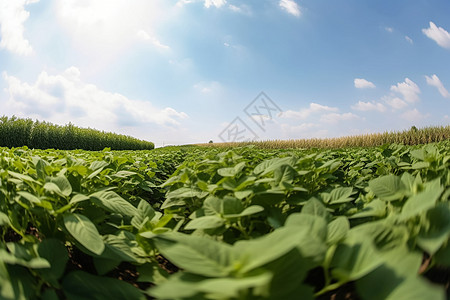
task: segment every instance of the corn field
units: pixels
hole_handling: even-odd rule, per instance
[[[445,126],[433,127],[426,127],[418,129],[414,126],[408,130],[396,132],[388,132],[369,134],[349,136],[333,138],[326,138],[322,139],[318,138],[304,139],[276,140],[255,141],[245,142],[215,143],[210,143],[198,144],[199,146],[212,147],[237,147],[250,145],[254,145],[259,148],[268,149],[282,149],[321,148],[333,149],[338,148],[361,147],[367,147],[380,146],[386,144],[416,145],[442,141],[450,139],[450,125]]]
[[[79,149],[95,151],[101,150],[107,147],[113,150],[141,150],[154,149],[154,144],[151,142],[140,140],[129,136],[106,132],[88,128],[80,128],[70,123],[63,126],[57,125],[47,122],[34,121],[30,119],[2,116],[0,119],[0,146],[7,147],[20,147],[25,146],[36,149],[47,149],[52,148],[62,150],[68,150]]]

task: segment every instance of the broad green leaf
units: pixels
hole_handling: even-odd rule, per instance
[[[43,269],[39,271],[40,275],[49,282],[53,285],[58,285],[58,280],[63,274],[65,270],[67,262],[69,258],[67,250],[63,243],[56,239],[50,238],[48,239],[44,239],[41,243],[37,245],[37,251],[39,256],[47,260],[50,264],[50,269]]]
[[[121,231],[114,235],[110,234],[104,236],[105,249],[101,256],[102,258],[106,258],[114,260],[131,262],[135,263],[138,262],[136,256],[133,252],[133,248],[137,248],[137,242],[135,241],[135,237],[132,233],[125,231]]]
[[[201,229],[208,229],[217,228],[225,224],[225,220],[217,216],[204,216],[202,217],[196,218],[190,221],[185,227],[186,230]]]
[[[147,263],[143,265],[142,265],[137,268],[137,270],[139,274],[138,282],[150,282],[158,285],[164,282],[168,279],[169,275],[167,271],[158,266],[158,264],[154,263]]]
[[[140,229],[141,229],[144,224],[148,221],[152,220],[153,219],[155,215],[155,211],[152,207],[147,201],[143,200],[141,200],[137,208],[136,213],[133,217],[131,221],[131,223],[135,228]]]
[[[73,205],[74,204],[85,201],[90,199],[89,197],[83,194],[77,194],[73,196],[69,203]]]
[[[435,180],[432,182],[427,183],[426,189],[419,193],[414,195],[407,200],[404,205],[401,214],[401,219],[405,220],[415,216],[422,213],[426,213],[426,211],[434,206],[436,202],[439,198],[443,191],[443,187],[440,185],[439,180]]]
[[[50,268],[50,264],[46,259],[39,257],[31,257],[28,259],[21,258],[16,255],[10,253],[3,249],[0,249],[0,262],[1,262],[12,265],[18,265],[34,269],[37,269]]]
[[[338,204],[348,202],[353,200],[353,197],[350,196],[353,194],[353,188],[351,187],[340,187],[332,190],[329,195],[329,204]]]
[[[275,180],[273,184],[278,185],[282,183],[292,183],[297,173],[294,168],[293,168],[289,165],[282,165],[274,170],[274,178]]]
[[[105,247],[103,240],[94,224],[86,217],[82,215],[73,213],[69,213],[63,215],[64,224],[69,233],[83,246],[87,249],[95,254],[100,255],[104,251]]]
[[[431,255],[432,255],[449,239],[450,235],[450,202],[445,203],[440,203],[435,207],[429,210],[427,214],[427,219],[430,221],[429,228],[423,228],[417,239],[418,245],[424,250]]]
[[[68,179],[64,176],[60,175],[61,176],[47,178],[48,182],[45,183],[44,188],[46,190],[50,192],[53,192],[63,197],[68,197],[72,192],[72,187]]]
[[[183,298],[196,299],[204,299],[201,295],[207,295],[211,299],[237,299],[240,294],[252,293],[253,297],[257,299],[265,299],[267,295],[267,288],[273,275],[269,272],[264,272],[256,275],[237,278],[230,277],[224,278],[215,278],[211,279],[203,278],[190,274],[178,274],[169,278],[170,279],[153,288],[149,289],[148,293],[152,296],[158,299],[179,299]]]
[[[237,214],[227,214],[222,217],[227,218],[235,218],[247,216],[251,215],[264,211],[264,208],[261,206],[257,205],[253,205],[246,208],[241,212]]]
[[[42,184],[31,177],[27,175],[15,172],[9,170],[7,171],[9,175],[22,181],[29,182],[27,183],[32,183],[40,185]]]
[[[236,166],[228,168],[222,168],[217,170],[217,173],[222,176],[225,177],[234,177],[242,171],[245,166],[245,162],[240,162],[242,163],[238,163]]]
[[[442,265],[446,267],[450,267],[450,240],[447,240],[446,244],[444,245],[435,253],[434,258],[436,261],[436,262],[438,265]]]
[[[383,201],[379,199],[374,199],[366,205],[365,205],[363,209],[349,217],[350,219],[368,217],[381,217],[385,215],[386,213],[386,202]]]
[[[384,263],[369,274],[356,281],[356,286],[359,294],[369,300],[386,299],[391,294],[409,277],[417,277],[422,259],[422,254],[418,252],[412,252],[404,245],[382,253]]]
[[[430,163],[428,162],[417,162],[412,164],[412,169],[422,169],[430,167]]]
[[[34,195],[24,191],[20,191],[16,193],[25,199],[32,203],[41,203],[41,200],[37,197]]]
[[[313,197],[306,202],[302,209],[301,213],[320,216],[327,220],[328,218],[329,220],[329,214],[322,202],[316,198]]]
[[[175,265],[191,273],[205,276],[216,277],[220,277],[228,275],[232,269],[232,247],[226,244],[211,240],[205,237],[184,235],[184,234],[171,233],[169,234],[158,235],[152,238],[156,246],[163,256],[170,260]]]
[[[286,226],[278,229],[271,233],[253,240],[247,241],[238,241],[233,248],[238,265],[234,266],[242,273],[248,272],[280,258],[294,248],[298,249],[304,257],[310,257],[315,259],[324,255],[325,249],[325,244],[319,240],[316,236],[310,235],[308,229],[293,224],[290,226]],[[260,249],[266,249],[263,251]]]
[[[391,174],[385,176],[379,177],[370,181],[369,182],[369,188],[373,191],[376,196],[382,200],[387,201],[392,201],[402,199],[407,193],[405,186],[402,182],[400,177]]]
[[[0,226],[2,226],[9,225],[10,223],[9,217],[4,213],[2,212],[0,212]]]
[[[307,258],[303,257],[301,253],[298,249],[294,249],[279,259],[269,264],[267,267],[274,275],[270,285],[269,294],[267,298],[272,300],[283,299],[296,299],[300,294],[302,299],[313,299],[313,287],[303,284],[309,270],[313,269],[315,265]]]
[[[431,284],[425,279],[421,277],[409,277],[395,288],[393,292],[385,300],[421,300],[425,299],[442,300],[446,299],[445,291],[443,287]]]
[[[295,163],[297,159],[293,157],[286,157],[282,158],[274,158],[269,160],[265,160],[255,167],[254,171],[253,171],[255,175],[263,176],[271,172],[283,165],[288,165],[293,166]]]
[[[92,275],[83,271],[73,271],[65,276],[62,283],[65,296],[70,300],[86,300],[90,299],[101,300],[115,299],[119,300],[126,299],[140,299],[144,300],[145,296],[136,288],[130,284],[117,279]]]
[[[340,241],[345,238],[350,228],[350,224],[347,218],[343,216],[340,216],[328,224],[328,226],[327,243],[330,245],[338,243]]]
[[[166,199],[161,208],[162,209],[168,208],[174,206],[183,205],[185,204],[184,199],[189,198],[197,198],[201,199],[207,196],[209,193],[196,188],[182,187],[175,190],[171,191],[166,194]]]
[[[410,233],[406,226],[398,224],[396,225],[388,220],[378,220],[380,221],[367,222],[352,228],[351,231],[352,232],[359,235],[369,237],[377,248],[382,251],[386,251],[391,249],[400,247],[405,245],[410,237]]]
[[[325,241],[327,237],[327,224],[324,218],[318,215],[307,214],[301,213],[295,213],[288,216],[285,223],[285,227],[291,227],[296,226],[301,228],[305,230],[315,237],[317,237],[322,240]]]
[[[101,191],[90,195],[90,198],[98,205],[114,213],[118,213],[124,216],[133,216],[136,214],[137,210],[133,205],[121,197],[113,191]]]
[[[375,269],[383,263],[382,256],[378,253],[369,236],[364,235],[349,231],[349,232],[346,238],[342,243],[338,245],[336,249],[330,265],[332,269],[331,272],[334,278],[344,281],[356,280],[366,275]]]

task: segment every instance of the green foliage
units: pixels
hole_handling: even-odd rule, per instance
[[[18,118],[14,116],[10,118],[4,116],[0,118],[0,146],[7,147],[19,147],[26,146],[30,148],[41,149],[55,149],[66,150],[81,149],[95,151],[99,151],[105,148],[116,150],[147,150],[154,149],[154,144],[150,142],[139,140],[133,137],[86,128],[79,128],[70,123],[63,126],[55,125],[51,123]]]
[[[312,299],[328,295],[351,283],[357,296],[362,299],[446,299],[443,285],[430,283],[423,273],[449,267],[450,238],[450,141],[421,146],[385,145],[376,148],[324,150],[263,150],[247,147],[228,150],[196,147],[168,148],[145,151],[89,151],[31,150],[24,148],[0,148],[0,299],[143,299],[150,296],[160,299]],[[422,265],[423,256],[429,257],[428,265]]]

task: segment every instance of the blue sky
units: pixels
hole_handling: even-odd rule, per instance
[[[43,0],[0,0],[0,114],[50,121],[59,124],[73,123],[79,126],[117,132],[152,141],[158,146],[173,144],[254,139],[287,139],[342,136],[407,129],[413,126],[450,125],[450,1],[390,1],[256,0],[246,1],[220,0],[133,0],[78,0],[57,1]]]

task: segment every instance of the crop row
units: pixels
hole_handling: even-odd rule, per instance
[[[0,148],[0,297],[7,299],[178,299],[332,299],[344,290],[354,299],[445,299],[445,287],[448,283],[450,248],[450,141],[420,146],[386,145],[374,148],[330,150],[261,150],[251,146],[229,150],[193,147],[134,151],[105,151],[101,152],[38,150]]]
[[[414,126],[408,130],[397,132],[392,132],[374,133],[351,136],[347,136],[332,138],[320,138],[302,139],[280,140],[257,141],[241,142],[217,143],[199,144],[200,146],[211,147],[239,147],[253,145],[263,149],[288,149],[311,148],[329,148],[358,147],[372,147],[395,143],[407,145],[416,145],[444,141],[450,139],[450,125],[442,126],[427,127],[418,129]]]
[[[64,150],[81,149],[95,151],[101,150],[107,147],[116,150],[149,150],[155,148],[153,143],[141,140],[128,136],[100,131],[93,129],[79,128],[70,123],[64,126],[55,125],[47,122],[34,121],[30,119],[24,119],[4,116],[0,118],[0,146],[7,147],[15,147],[28,146],[29,148],[44,149],[50,148]]]

